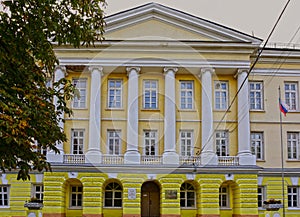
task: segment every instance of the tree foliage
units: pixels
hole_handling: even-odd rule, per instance
[[[53,73],[58,61],[53,50],[53,44],[70,44],[76,47],[83,45],[90,46],[96,41],[102,41],[104,30],[103,9],[106,5],[105,0],[11,0],[2,2],[2,8],[0,12],[0,136],[0,165],[2,172],[18,169],[18,179],[30,179],[29,173],[33,170],[43,171],[52,169],[45,156],[36,150],[36,143],[39,147],[59,153],[59,151],[55,145],[59,142],[63,142],[67,140],[66,136],[59,126],[59,121],[64,121],[60,114],[71,115],[71,110],[66,106],[66,101],[72,97],[74,88],[67,79],[62,79],[49,88],[46,84],[48,78],[53,78]],[[53,97],[57,97],[57,105],[53,105]]]

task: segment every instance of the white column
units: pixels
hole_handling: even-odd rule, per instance
[[[218,163],[217,154],[216,156],[214,145],[214,137],[213,132],[214,134],[213,125],[213,100],[212,95],[213,97],[212,88],[212,75],[215,71],[214,69],[210,68],[202,68],[201,71],[202,96],[202,104],[201,108],[202,108],[201,112],[202,120],[202,128],[201,126],[202,132],[201,163],[204,165],[217,165]]]
[[[238,148],[239,164],[242,165],[255,165],[256,163],[255,156],[251,154],[250,143],[250,121],[249,108],[248,87],[248,81],[247,74],[248,70],[246,69],[241,69],[237,71],[238,81],[238,89],[239,89],[243,83],[243,85],[238,95]]]
[[[88,68],[91,73],[91,80],[90,99],[89,114],[90,112],[89,119],[89,137],[88,150],[86,154],[86,156],[87,162],[92,163],[101,163],[102,159],[102,155],[100,147],[101,135],[101,79],[103,68],[100,66],[92,66]]]
[[[58,142],[56,145],[60,153],[61,154],[55,154],[55,152],[51,151],[47,152],[47,160],[50,162],[58,162],[62,163],[63,161],[63,157],[64,153],[63,144],[62,142]],[[65,77],[66,70],[65,66],[58,66],[55,68],[54,77],[54,82],[57,82]],[[62,132],[63,130],[64,132],[64,122],[60,120],[59,124],[58,124]],[[53,102],[55,106],[55,109],[58,105],[58,98],[56,97],[54,97],[54,101]],[[64,117],[64,112],[62,112],[59,116],[58,118],[61,119],[65,118]],[[61,89],[63,91],[61,86],[58,88]]]
[[[140,154],[138,150],[138,110],[139,112],[138,103],[138,74],[140,70],[140,68],[138,67],[129,67],[126,69],[128,73],[128,90],[127,121],[127,148],[126,152],[124,156],[124,162],[128,164],[139,164],[140,162]]]
[[[176,100],[175,95],[176,97],[175,82],[175,73],[176,73],[178,69],[176,68],[164,68],[165,78],[165,93],[164,120],[164,147],[163,160],[163,164],[179,164],[179,156],[176,152]]]

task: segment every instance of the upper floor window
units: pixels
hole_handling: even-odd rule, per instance
[[[71,144],[72,154],[83,154],[84,144],[84,130],[80,129],[72,129],[71,134]]]
[[[181,156],[192,156],[193,154],[193,131],[187,130],[182,130],[184,131],[180,131],[180,148]]]
[[[180,81],[180,108],[183,109],[193,109],[193,100],[194,96],[193,91],[193,81]],[[166,91],[168,91],[167,89]]]
[[[287,135],[287,143],[288,155],[288,159],[294,160],[298,160],[300,159],[299,152],[299,132],[288,132]]]
[[[83,187],[81,186],[71,186],[71,193],[70,197],[71,195],[70,202],[70,207],[75,208],[75,207],[80,208],[82,207],[83,195]]]
[[[264,155],[263,140],[263,132],[251,132],[251,136],[250,134],[251,140],[251,151],[253,155],[255,155],[257,160],[262,160],[264,159]]]
[[[143,108],[146,109],[157,109],[158,107],[158,84],[157,80],[144,80],[144,86],[143,103]]]
[[[34,184],[32,188],[32,197],[33,197],[41,201],[43,201],[44,188],[43,184]]]
[[[262,110],[263,108],[263,82],[249,82],[249,94],[250,106],[250,110]]]
[[[288,106],[289,111],[294,111],[298,109],[298,92],[297,83],[295,82],[285,82],[284,85],[285,102]]]
[[[188,208],[195,207],[196,201],[196,192],[194,186],[191,184],[186,182],[182,184],[180,190],[180,204],[181,208]]]
[[[144,155],[148,155],[146,156],[153,155],[157,155],[158,150],[157,143],[157,131],[151,130],[145,130],[144,133]]]
[[[121,108],[122,106],[122,80],[110,79],[112,80],[108,80],[108,108]]]
[[[5,207],[9,206],[9,186],[5,185],[0,185],[0,207]]]
[[[73,81],[72,81],[75,88],[75,92],[73,100],[73,108],[86,108],[86,96],[87,84],[87,80],[83,78],[79,78],[77,79],[73,79]]]
[[[263,186],[258,186],[258,192],[257,196],[258,200],[257,198],[258,204],[258,208],[262,208],[263,206],[263,202],[264,202],[266,197],[265,192],[265,187]]]
[[[45,156],[47,155],[47,148],[42,148],[44,147],[40,144],[39,144],[37,140],[34,140],[34,151],[41,154]]]
[[[104,206],[107,207],[122,207],[122,188],[119,184],[115,182],[111,182],[105,187],[104,200]]]
[[[222,110],[224,110],[228,108],[228,82],[224,81],[215,81],[215,89],[214,87],[215,95],[215,109]]]
[[[229,155],[228,144],[228,131],[217,131],[215,135],[216,146],[216,150],[217,156],[227,156]]]
[[[229,208],[230,205],[229,200],[229,187],[227,186],[221,186],[219,189],[219,204],[220,208]]]
[[[299,187],[297,186],[288,186],[288,207],[291,208],[298,208],[300,207],[299,200]]]
[[[121,144],[121,140],[120,136],[121,132],[120,130],[108,130],[107,133],[107,137],[108,143],[107,141],[108,147],[108,154],[113,155],[118,155],[120,154]]]

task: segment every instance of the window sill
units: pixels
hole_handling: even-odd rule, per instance
[[[124,108],[105,108],[106,111],[124,111]]]
[[[266,162],[266,160],[262,159],[257,159],[256,162]]]
[[[227,111],[227,109],[213,109],[213,112],[223,112]],[[228,110],[228,112],[231,112],[231,110]]]
[[[159,109],[150,109],[145,108],[141,109],[141,111],[146,112],[158,112],[161,110]]]
[[[300,159],[287,159],[286,162],[300,162]]]
[[[233,209],[229,207],[220,207],[220,210],[228,210],[228,211]]]
[[[88,108],[87,107],[81,108],[76,108],[72,107],[72,110],[88,110]]]
[[[9,209],[11,207],[9,206],[0,206],[0,209]]]
[[[105,207],[105,206],[102,208],[107,209],[122,209],[124,207]]]
[[[299,210],[300,212],[300,207],[287,207],[287,210]]]
[[[199,110],[193,109],[179,109],[176,111],[181,112],[196,112]]]
[[[267,112],[263,109],[250,109],[249,111],[252,112],[263,113]]]

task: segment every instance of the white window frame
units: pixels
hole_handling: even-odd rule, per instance
[[[121,109],[123,105],[122,101],[123,101],[123,81],[122,79],[108,79],[108,84],[107,82],[108,87],[107,98],[107,107],[110,109]],[[120,82],[120,86],[118,88],[116,84],[118,82],[119,82]],[[111,87],[110,83],[114,83],[115,84]],[[119,100],[116,99],[120,98],[119,99]],[[113,92],[112,94],[110,93]],[[116,94],[119,93],[121,94]]]
[[[80,155],[80,154],[84,154],[84,150],[85,136],[85,130],[83,129],[71,129],[71,154]],[[75,145],[78,145],[78,148],[76,149],[74,149]],[[75,139],[77,139],[77,143],[79,144],[75,144]],[[77,136],[74,135],[76,131],[77,135]],[[82,132],[82,136],[80,135]],[[80,142],[81,141],[83,142]]]
[[[43,148],[38,142],[37,140],[34,140],[34,147],[35,145],[34,151],[41,154],[45,156],[47,155],[47,148]]]
[[[287,132],[287,148],[288,160],[298,160],[300,159],[299,146],[299,132]]]
[[[222,185],[219,189],[219,206],[221,209],[224,208],[230,208],[230,189],[228,185]]]
[[[228,108],[229,98],[229,88],[228,81],[215,81],[214,84],[214,99],[215,109],[218,110],[225,110]],[[225,89],[223,89],[223,85],[225,85]],[[225,94],[225,97],[222,95]]]
[[[258,204],[258,208],[261,209],[263,208],[263,204],[265,203],[263,203],[266,199],[266,187],[264,186],[258,186],[257,196]]]
[[[32,184],[32,197],[37,199],[41,201],[43,201],[44,191],[44,185],[41,183],[38,184],[37,182],[36,184]]]
[[[183,208],[196,208],[196,191],[195,187],[191,183],[185,182],[181,185],[180,192],[180,207]],[[193,193],[194,196],[193,197],[189,197],[189,193]],[[193,201],[193,204],[192,202],[191,207],[188,202],[189,201]],[[182,206],[182,201],[184,201],[184,206]],[[183,194],[183,198],[182,196]]]
[[[251,142],[251,150],[252,154],[256,156],[256,160],[264,160],[264,133],[262,132],[251,132],[250,136]]]
[[[81,209],[83,206],[83,186],[81,185],[70,185],[70,208]],[[75,205],[73,205],[73,194],[75,197]],[[73,191],[73,188],[75,188],[75,191]],[[81,191],[79,191],[79,188],[81,188]]]
[[[158,134],[157,130],[144,130],[144,144],[143,155],[146,156],[157,156],[158,152],[158,147],[157,132]],[[153,155],[151,148],[154,147],[154,153]],[[148,134],[149,136],[146,135]],[[148,147],[148,151],[147,149]]]
[[[103,204],[104,202],[104,207],[113,207],[120,208],[122,207],[123,199],[123,189],[121,185],[119,183],[115,182],[110,182],[105,186],[104,195],[104,199]],[[121,201],[121,206],[119,206],[115,205],[117,199]],[[107,199],[110,199],[112,205],[110,206],[107,205],[106,202]],[[107,198],[107,192],[111,192],[112,198]],[[116,197],[116,193],[120,193],[121,195],[120,197]],[[112,184],[112,188],[110,189],[108,189],[108,186],[111,186]],[[121,189],[117,189],[118,185],[120,188]]]
[[[107,130],[107,154],[112,155],[120,155],[121,153],[122,140],[121,139],[121,130]]]
[[[8,185],[0,185],[0,208],[8,208],[10,205],[10,186]]]
[[[285,104],[288,105],[288,110],[291,111],[297,111],[298,109],[298,83],[296,82],[284,82],[284,88],[285,100]],[[294,86],[294,90],[293,88]]]
[[[156,80],[144,80],[143,83],[143,108],[146,109],[158,109],[158,81]],[[149,93],[149,102],[149,106],[146,106],[147,102],[146,104],[146,93]],[[154,87],[153,88],[153,83],[156,86]]]
[[[194,82],[189,80],[184,80],[180,81],[180,109],[186,110],[190,110],[194,108]],[[186,87],[188,86],[188,85],[192,87],[190,88]],[[185,87],[183,87],[184,85]],[[166,91],[168,91],[167,89]]]
[[[193,156],[194,150],[194,139],[193,130],[180,130],[180,152],[181,156]]]
[[[300,195],[299,186],[288,186],[287,192],[288,202],[287,200],[288,204],[288,208],[300,208]],[[289,191],[292,190],[294,191]]]
[[[219,156],[228,156],[229,154],[229,134],[227,130],[220,130],[215,132],[215,138],[216,154]],[[223,154],[223,145],[225,147],[225,151]]]
[[[264,101],[263,86],[263,82],[261,81],[250,81],[249,84],[249,100],[250,110],[263,110],[264,108]]]
[[[88,107],[86,106],[87,100],[87,79],[85,78],[73,78],[72,80],[72,84],[75,85],[76,85],[75,90],[76,92],[77,90],[77,94],[74,94],[74,97],[72,103],[72,108],[77,109],[84,109]],[[81,98],[78,98],[78,94],[79,96]]]

